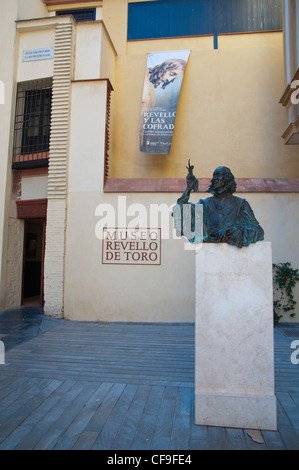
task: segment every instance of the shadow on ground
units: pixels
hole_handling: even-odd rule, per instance
[[[34,307],[19,307],[19,308],[8,310],[0,314],[0,338],[5,344],[5,350],[8,351],[17,346],[49,330],[63,322],[64,321],[43,316],[44,312],[42,308]]]

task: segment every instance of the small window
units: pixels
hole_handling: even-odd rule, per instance
[[[22,133],[22,137],[21,154],[32,153],[36,151],[41,152],[49,150],[50,122],[51,98],[52,93],[52,89],[45,89],[43,90],[29,90],[25,91],[25,105],[23,126]]]
[[[95,21],[96,17],[96,11],[95,7],[90,9],[86,9],[66,10],[62,10],[56,11],[56,16],[66,15],[71,14],[74,18],[77,23],[80,22]]]
[[[14,162],[22,162],[28,159],[20,157],[26,155],[33,159],[41,158],[42,154],[49,151],[51,110],[52,94],[52,78],[19,83],[17,90],[14,135],[14,143],[13,150]],[[39,157],[35,156],[39,154]]]

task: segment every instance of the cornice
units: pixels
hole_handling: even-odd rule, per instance
[[[291,88],[291,83],[296,80],[299,80],[299,68],[298,68],[292,80],[291,81],[287,86],[279,102],[280,103],[284,106],[288,106],[288,105],[290,101],[291,94],[293,93],[294,89],[295,88]]]

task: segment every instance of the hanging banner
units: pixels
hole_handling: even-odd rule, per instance
[[[168,154],[170,150],[178,100],[185,69],[190,53],[189,49],[188,50],[172,51],[148,53],[147,58],[147,66],[142,99],[140,133],[140,151],[150,154]]]

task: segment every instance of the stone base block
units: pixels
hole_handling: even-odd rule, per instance
[[[196,336],[195,361],[196,365],[195,376],[195,424],[276,430],[276,400],[274,392],[274,361],[273,316],[272,263],[271,242],[258,242],[247,247],[239,248],[225,244],[201,244],[196,252]]]
[[[276,397],[272,395],[255,395],[237,394],[215,393],[209,393],[195,392],[195,423],[198,425],[205,425],[254,429],[273,430],[277,430],[276,413]]]

